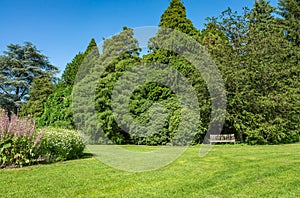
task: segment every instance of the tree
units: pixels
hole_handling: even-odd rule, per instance
[[[28,100],[28,95],[32,85],[35,78],[48,77],[52,79],[54,78],[54,74],[58,71],[57,67],[50,64],[47,57],[40,52],[33,44],[29,42],[25,42],[25,46],[21,46],[17,44],[11,44],[7,46],[8,51],[4,51],[4,55],[0,56],[0,97],[1,107],[5,108],[8,111],[13,113],[18,114],[19,111],[23,103]]]
[[[201,113],[201,120],[199,120],[200,126],[192,132],[195,136],[194,142],[202,142],[203,140],[205,129],[208,126],[210,114],[210,105],[209,94],[205,83],[199,71],[187,60],[183,56],[176,53],[175,50],[171,51],[162,47],[157,43],[164,43],[172,47],[173,39],[178,39],[176,36],[176,31],[186,34],[186,37],[190,37],[199,42],[200,40],[200,32],[186,16],[186,10],[183,4],[180,0],[172,0],[169,6],[162,15],[160,20],[158,33],[150,40],[149,47],[152,50],[151,53],[144,56],[142,61],[145,63],[160,63],[168,66],[169,67],[157,69],[157,70],[162,76],[166,73],[170,72],[170,68],[175,69],[172,71],[178,71],[177,76],[168,79],[168,84],[180,87],[180,83],[181,75],[187,79],[197,92],[197,97],[199,104],[199,110]],[[179,124],[183,118],[182,112],[188,114],[188,110],[181,107],[176,94],[170,87],[154,82],[149,82],[139,88],[132,97],[132,107],[134,107],[131,111],[134,116],[138,119],[140,123],[146,124],[145,121],[149,121],[151,113],[150,107],[155,104],[158,103],[166,107],[167,111],[165,117],[160,113],[155,117],[154,122],[160,123],[157,126],[161,125],[161,131],[157,130],[156,125],[148,130],[150,134],[146,137],[138,137],[139,130],[135,129],[138,135],[132,136],[137,144],[150,144],[152,145],[172,143],[177,144],[187,144],[186,140],[183,136],[177,140],[173,139],[178,133],[178,128]],[[182,44],[176,48],[180,51],[193,46],[186,46]],[[154,64],[152,68],[156,68]],[[187,102],[190,98],[186,98]]]
[[[199,41],[200,31],[194,27],[194,26],[191,21],[187,18],[186,13],[186,9],[183,3],[179,0],[172,0],[170,3],[169,7],[165,10],[161,17],[159,25],[159,27],[169,28],[171,29],[178,30],[192,37],[198,41]]]
[[[96,94],[95,99],[96,103],[95,106],[100,126],[107,137],[113,142],[119,144],[126,143],[130,143],[130,137],[127,132],[122,129],[117,123],[112,111],[111,102],[111,95],[115,84],[119,78],[124,72],[133,67],[141,61],[138,56],[139,52],[138,42],[133,36],[133,30],[127,27],[123,27],[123,31],[109,39],[105,39],[103,46],[103,53],[99,58],[99,62],[98,69],[102,69],[102,73],[100,77],[96,76],[98,82],[96,85]],[[94,130],[92,134],[91,133],[93,143],[97,143],[102,142],[101,135]],[[89,118],[85,116],[84,120],[88,120]],[[89,79],[85,79],[83,82],[89,81]],[[91,84],[89,83],[83,83],[86,84]]]
[[[238,113],[235,111],[239,111],[239,107],[243,105],[239,103],[241,82],[240,81],[244,70],[240,66],[239,47],[241,43],[241,29],[239,29],[243,24],[236,25],[237,23],[236,19],[242,17],[229,10],[223,12],[221,16],[226,18],[221,21],[227,24],[222,24],[217,22],[216,19],[208,19],[210,20],[206,27],[201,32],[201,42],[206,48],[221,72],[225,85],[227,101],[227,113],[222,131],[223,134],[230,133],[235,133],[238,138],[242,140],[242,131],[238,130],[234,127],[237,120],[236,118]],[[233,31],[232,25],[235,24],[236,31]]]
[[[50,78],[48,77],[44,77],[42,78],[37,78],[33,80],[33,85],[29,92],[30,97],[28,101],[22,106],[20,113],[20,115],[29,115],[35,119],[41,117],[44,111],[44,106],[46,102],[48,97],[53,91],[53,85]]]
[[[300,1],[298,0],[279,0],[279,8],[278,12],[283,18],[284,19],[279,19],[280,22],[286,26],[286,30],[285,34],[288,40],[298,47],[300,47]]]
[[[78,70],[82,63],[84,59],[84,54],[79,52],[73,59],[71,63],[68,63],[62,75],[62,78],[63,84],[73,86]]]
[[[74,117],[73,119],[72,98],[72,90],[77,77],[78,70],[82,71],[85,68],[80,68],[85,66],[84,61],[89,58],[88,56],[92,53],[98,55],[98,51],[96,43],[94,39],[91,39],[90,43],[84,53],[79,53],[73,58],[72,62],[67,64],[66,68],[63,73],[62,77],[62,81],[56,85],[54,90],[52,94],[48,97],[43,114],[38,120],[38,124],[42,126],[53,126],[71,129],[75,128]]]
[[[57,87],[56,87],[53,93],[49,95],[45,104],[43,114],[38,118],[37,122],[39,126],[50,126],[63,128],[70,129],[74,129],[74,123],[72,109],[72,87],[70,86],[65,87],[59,86]]]
[[[244,55],[244,60],[248,73],[247,77],[248,83],[244,83],[247,88],[248,105],[245,105],[248,113],[244,115],[245,123],[249,123],[246,131],[247,137],[247,141],[261,144],[270,143],[276,143],[293,142],[298,140],[299,129],[297,126],[297,122],[293,117],[298,113],[294,114],[297,102],[295,95],[299,82],[297,79],[297,67],[294,63],[298,60],[299,52],[292,50],[293,46],[284,36],[285,27],[277,21],[273,14],[276,9],[264,0],[258,0],[255,4],[249,16],[249,31],[245,43],[247,43],[243,49],[246,53]]]
[[[93,37],[84,53],[80,53],[80,52],[74,57],[71,63],[68,63],[62,75],[62,79],[64,84],[68,86],[70,85],[73,86],[79,69],[82,64],[84,59],[92,50],[96,50],[96,52],[95,53],[99,55],[99,52],[98,52],[96,43],[94,39]]]
[[[96,42],[94,38],[92,38],[87,48],[84,53],[86,55],[87,55],[92,52],[93,53],[97,54],[95,55],[99,55],[99,53],[98,48]]]
[[[267,2],[263,0],[257,0],[250,12],[246,12],[242,15],[238,15],[230,10],[225,12],[221,16],[221,21],[215,23],[215,27],[226,34],[232,47],[228,47],[226,43],[222,44],[208,43],[211,52],[223,75],[226,86],[227,98],[228,100],[226,121],[224,130],[234,132],[243,140],[250,144],[266,144],[285,143],[298,141],[299,135],[299,97],[296,93],[299,92],[299,81],[297,75],[299,75],[299,67],[297,63],[300,53],[293,49],[293,44],[284,36],[285,26],[276,19],[274,15],[275,8]]]

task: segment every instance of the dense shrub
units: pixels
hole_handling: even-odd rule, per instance
[[[79,134],[75,131],[63,129],[47,128],[38,131],[35,127],[35,122],[29,118],[19,118],[14,114],[8,117],[6,112],[0,109],[0,167],[29,165],[43,161],[52,162],[77,158],[81,157],[85,146],[83,140]]]
[[[21,166],[36,163],[40,155],[40,145],[43,134],[41,131],[38,135],[35,131],[35,122],[28,118],[19,118],[14,114],[9,118],[4,110],[0,110],[0,166],[3,167],[9,165],[14,165]]]
[[[74,159],[81,157],[83,155],[83,151],[85,147],[83,140],[79,133],[73,130],[62,129],[54,128],[45,128],[43,133],[44,133],[43,139],[41,145],[41,151],[43,154],[43,158],[50,162],[57,161],[65,160]]]
[[[69,86],[66,87],[62,85],[58,85],[52,94],[49,95],[46,102],[44,107],[44,111],[42,115],[38,120],[37,118],[37,124],[42,127],[44,126],[59,127],[71,129],[74,129],[73,117],[72,106],[72,88],[73,87]]]

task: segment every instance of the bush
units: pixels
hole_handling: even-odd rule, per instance
[[[19,118],[14,114],[8,117],[6,112],[0,109],[0,167],[30,165],[38,162],[44,160],[48,162],[52,162],[79,158],[83,155],[83,151],[85,147],[83,140],[79,134],[75,131],[71,130],[51,128],[47,128],[37,131],[35,127],[35,122],[29,118]]]
[[[81,157],[83,155],[83,151],[85,147],[85,145],[82,138],[79,134],[79,133],[73,130],[62,129],[54,128],[45,128],[43,133],[44,133],[43,139],[41,145],[41,151],[43,154],[43,158],[44,158],[49,162],[65,160],[74,159]]]
[[[15,115],[13,113],[9,119],[6,112],[0,109],[0,166],[4,167],[8,165],[14,165],[21,166],[35,163],[39,157],[40,153],[40,149],[39,149],[43,133],[37,134],[35,128],[35,122],[28,118],[19,118]]]

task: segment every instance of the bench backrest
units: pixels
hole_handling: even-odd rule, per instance
[[[235,138],[234,134],[225,134],[213,135],[214,134],[210,135],[210,140],[234,140]]]

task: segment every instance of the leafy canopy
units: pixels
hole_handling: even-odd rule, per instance
[[[32,86],[34,78],[48,77],[54,80],[54,74],[57,73],[58,69],[57,67],[50,64],[47,57],[40,52],[33,44],[29,42],[25,42],[24,47],[17,44],[11,44],[7,46],[7,50],[0,57],[0,106],[4,108],[10,112],[18,113],[23,103],[28,100],[29,96],[29,92]]]

